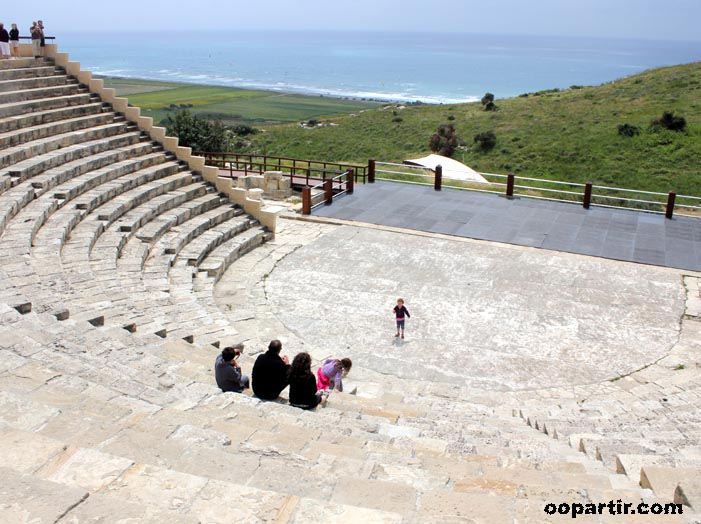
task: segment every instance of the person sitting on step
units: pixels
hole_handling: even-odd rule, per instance
[[[215,377],[218,387],[224,392],[235,392],[239,393],[248,388],[250,383],[249,378],[242,374],[240,366],[237,360],[243,351],[243,343],[232,347],[225,347],[222,352],[217,358],[215,362]]]
[[[289,359],[285,356],[280,356],[280,352],[282,348],[282,343],[278,340],[272,340],[269,345],[267,352],[258,356],[254,364],[252,372],[252,387],[254,395],[260,399],[265,400],[273,400],[277,399],[282,391],[288,384],[288,373],[290,368]]]
[[[339,392],[343,391],[342,377],[347,375],[352,366],[352,362],[350,358],[344,358],[340,359],[332,358],[328,358],[321,367],[317,370],[317,390],[327,390],[332,389]]]
[[[301,352],[294,357],[289,373],[289,402],[292,406],[304,409],[313,409],[320,404],[325,405],[328,393],[328,391],[321,390],[317,391],[317,381],[311,369],[311,356],[305,352]]]

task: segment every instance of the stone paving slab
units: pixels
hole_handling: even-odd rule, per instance
[[[355,185],[355,194],[345,196],[334,201],[333,205],[317,207],[312,213],[317,216],[337,218],[369,223],[568,252],[640,263],[685,269],[701,271],[701,219],[678,217],[668,220],[662,215],[634,211],[594,207],[586,210],[579,205],[522,198],[509,199],[496,195],[446,189],[437,192],[431,187],[379,181],[373,184]]]

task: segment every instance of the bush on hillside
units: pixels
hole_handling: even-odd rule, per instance
[[[494,94],[488,92],[482,97],[481,102],[481,103],[486,111],[493,111],[497,109],[497,107],[495,103],[494,102],[495,97]]]
[[[252,135],[256,134],[260,132],[259,130],[251,126],[243,124],[239,124],[234,126],[230,128],[233,134],[237,136],[245,136]]]
[[[457,135],[455,128],[452,124],[445,123],[440,125],[435,133],[429,138],[429,149],[433,152],[450,158],[459,144],[460,146],[463,142]]]
[[[178,137],[180,146],[191,147],[193,151],[212,152],[224,152],[228,151],[230,147],[229,134],[227,129],[221,122],[215,121],[210,121],[191,114],[187,109],[179,110],[174,116],[168,116],[164,122],[166,128],[169,135]]]
[[[488,151],[494,148],[496,144],[497,140],[496,135],[494,131],[487,131],[475,135],[473,141],[478,145],[478,149],[482,151]]]
[[[639,135],[641,131],[640,127],[626,123],[622,124],[619,124],[617,127],[619,135],[629,137],[631,137]]]
[[[651,126],[654,129],[664,128],[672,131],[683,132],[686,128],[686,121],[684,117],[679,116],[675,116],[673,112],[669,111],[665,111],[661,117],[652,121]]]

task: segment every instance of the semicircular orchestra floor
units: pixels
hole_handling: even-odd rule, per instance
[[[451,383],[492,390],[517,390],[600,382],[633,372],[663,357],[678,339],[685,294],[679,273],[666,269],[522,247],[425,235],[402,234],[376,228],[337,226],[282,259],[265,279],[266,295],[278,320],[303,340],[328,348],[328,354],[348,355],[361,366],[385,374]],[[403,297],[412,316],[407,323],[405,340],[395,339],[392,309],[398,297]]]

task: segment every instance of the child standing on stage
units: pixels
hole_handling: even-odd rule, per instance
[[[401,297],[397,301],[397,305],[393,309],[395,314],[397,330],[395,337],[399,337],[401,332],[401,338],[404,339],[405,318],[411,318],[409,312],[404,305],[404,301]]]

